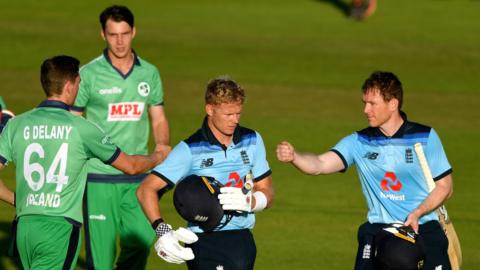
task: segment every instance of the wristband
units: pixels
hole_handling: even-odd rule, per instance
[[[153,222],[152,221],[151,227],[152,225],[153,230],[157,230],[156,229],[160,223],[162,223],[165,221],[161,218],[158,218],[158,219]]]
[[[172,230],[172,228],[169,224],[161,222],[157,227],[156,226],[155,232],[158,237],[161,237]]]
[[[253,197],[255,197],[255,205],[252,210],[252,212],[257,212],[261,211],[265,209],[267,205],[267,199],[264,193],[260,191],[256,191],[253,193]]]

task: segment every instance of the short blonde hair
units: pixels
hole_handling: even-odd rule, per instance
[[[205,104],[218,105],[224,103],[239,103],[243,104],[245,100],[245,95],[244,91],[235,81],[231,79],[227,76],[223,76],[212,80],[208,83],[206,90],[205,97]]]

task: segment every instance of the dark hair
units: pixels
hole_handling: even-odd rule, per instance
[[[398,100],[399,103],[398,108],[401,109],[403,102],[403,90],[402,85],[400,81],[396,75],[391,72],[377,71],[371,74],[369,78],[365,81],[362,87],[362,90],[365,95],[368,91],[377,90],[379,91],[385,101],[389,101],[394,98]]]
[[[212,80],[208,83],[205,95],[205,100],[206,104],[210,104],[217,105],[224,103],[232,103],[239,102],[243,104],[245,98],[245,94],[243,89],[234,81],[228,77],[224,76]]]
[[[129,24],[129,26],[133,28],[134,26],[134,18],[133,14],[126,6],[114,5],[109,7],[108,7],[101,13],[99,17],[101,25],[102,25],[102,29],[105,30],[106,24],[106,22],[110,19],[111,19],[116,22],[120,22],[124,21]]]
[[[67,81],[74,81],[79,75],[79,60],[75,58],[70,56],[61,55],[59,56],[55,56],[44,61],[41,66],[41,74],[40,78],[43,89],[47,97],[62,94],[63,87]]]

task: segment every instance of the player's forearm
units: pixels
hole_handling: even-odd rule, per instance
[[[12,205],[14,205],[14,198],[15,196],[13,191],[12,191],[5,185],[4,184],[2,180],[0,180],[0,199]]]
[[[167,154],[164,152],[153,152],[153,153],[147,156],[141,155],[134,155],[130,156],[131,158],[131,166],[130,170],[125,173],[129,174],[134,175],[146,172],[154,167],[165,159]]]
[[[167,118],[153,122],[152,123],[152,127],[154,138],[154,139],[156,146],[169,146],[170,144],[170,137],[169,124]]]
[[[320,161],[317,156],[318,155],[307,153],[301,153],[295,152],[294,155],[294,159],[293,157],[292,163],[295,167],[301,171],[306,174],[312,175],[316,175],[321,174],[321,166]]]
[[[262,192],[265,197],[266,201],[266,207],[264,208],[269,208],[273,205],[274,197],[274,192],[271,175],[270,176],[265,179],[264,179],[259,182],[255,183],[254,189],[254,193],[258,191]],[[255,208],[256,204],[257,204],[256,197],[254,196],[253,195],[252,208]]]
[[[416,215],[420,218],[420,217],[433,211],[442,205],[449,197],[452,193],[452,187],[451,182],[447,183],[445,182],[441,183],[438,183],[436,186],[423,202],[412,212]]]
[[[159,200],[158,196],[157,191],[149,189],[148,187],[144,185],[140,185],[136,192],[136,195],[139,201],[145,215],[150,222],[151,223],[160,218],[161,217],[160,210],[158,204],[158,200]]]
[[[143,155],[129,155],[122,152],[117,158],[111,165],[116,168],[122,171],[128,175],[135,175],[146,172],[164,160],[166,156],[166,152],[155,152],[147,156]]]

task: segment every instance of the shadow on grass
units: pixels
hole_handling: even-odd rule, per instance
[[[344,15],[348,17],[350,14],[350,3],[351,1],[333,0],[316,0],[314,1],[321,2],[322,2],[330,4],[342,12],[343,14]]]
[[[12,229],[12,222],[0,222],[0,232],[3,232],[6,237],[0,238],[0,269],[9,269],[5,263],[8,261],[10,262],[9,265],[13,265],[17,269],[22,269],[20,259],[19,257],[9,257],[9,249],[11,244],[12,232],[11,227]],[[84,258],[78,257],[77,264],[75,269],[79,269],[86,270],[87,268],[86,262]]]

